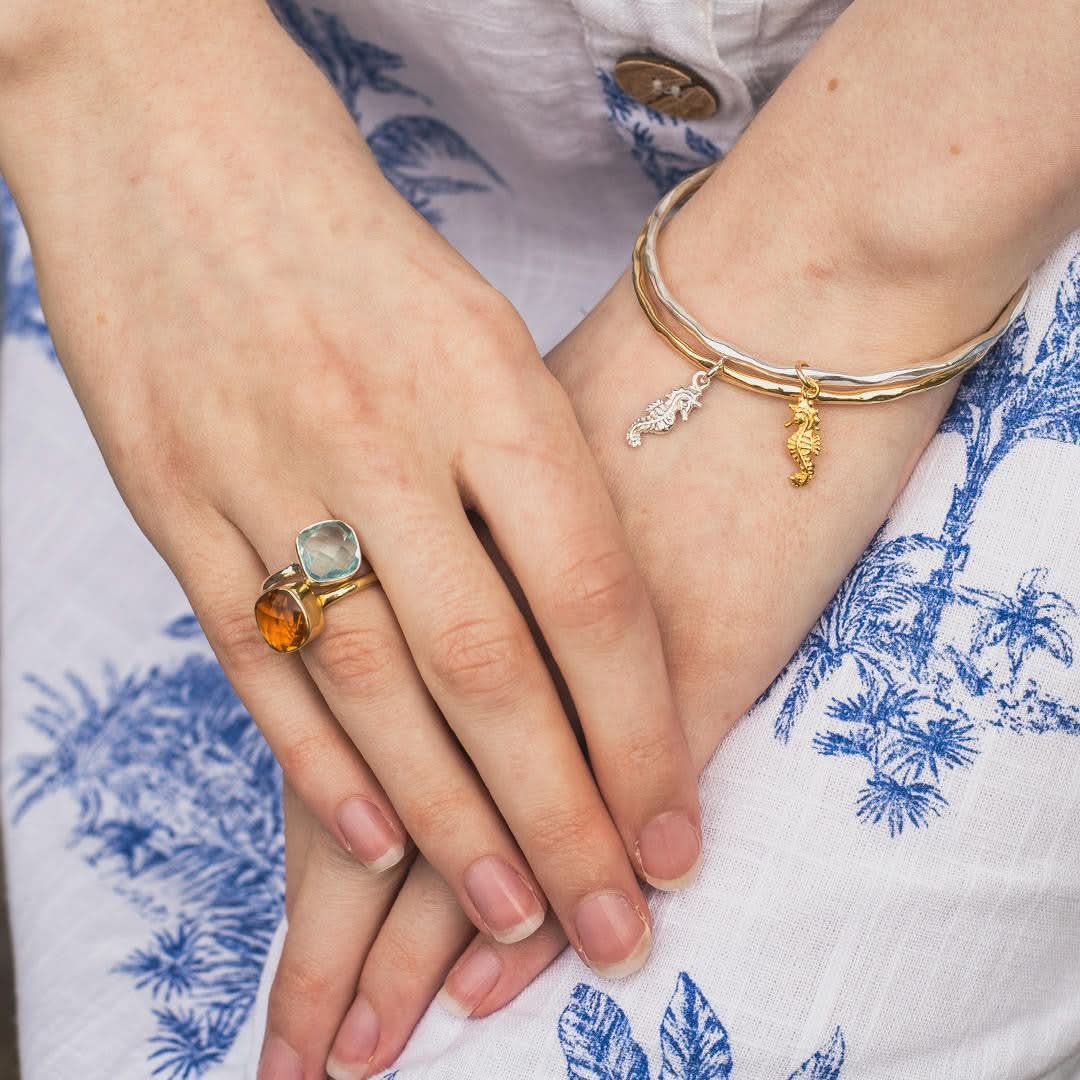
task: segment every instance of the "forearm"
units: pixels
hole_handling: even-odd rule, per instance
[[[943,352],[989,324],[1008,297],[1066,233],[1080,225],[1080,116],[1073,105],[1080,94],[1080,19],[1071,0],[1039,0],[1019,6],[980,0],[916,0],[900,5],[856,0],[797,66],[744,134],[715,175],[674,224],[665,250],[673,286],[737,344],[782,357],[801,352],[808,361],[861,364],[888,368],[900,348],[912,360]]]

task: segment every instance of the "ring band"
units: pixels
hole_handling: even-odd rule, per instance
[[[266,591],[298,582],[307,580],[302,567],[299,563],[293,563],[288,566],[268,576],[261,585],[261,591]]]
[[[342,520],[330,519],[305,527],[296,536],[297,561],[268,576],[263,582],[255,608],[256,623],[264,640],[274,650],[285,653],[298,651],[320,634],[325,624],[323,609],[339,599],[378,584],[377,574],[365,566],[355,531]]]

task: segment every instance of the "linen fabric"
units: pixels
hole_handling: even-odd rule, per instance
[[[632,1080],[1064,1080],[1080,1076],[1080,596],[1080,234],[1073,234],[1038,269],[1026,314],[964,383],[956,402],[887,523],[783,675],[721,746],[702,778],[705,860],[699,884],[680,895],[654,895],[655,950],[641,974],[609,984],[567,952],[507,1009],[485,1021],[462,1021],[431,1007],[396,1068],[399,1079],[576,1078]],[[254,1080],[267,992],[282,931],[282,824],[277,766],[219,670],[171,573],[141,535],[113,487],[51,347],[34,288],[28,240],[4,191],[0,443],[3,825],[17,968],[21,1052],[25,1080]],[[424,0],[277,0],[276,12],[340,91],[390,179],[520,310],[546,351],[590,309],[626,265],[633,238],[661,191],[728,150],[774,88],[845,5],[827,0],[508,0],[493,4]],[[649,50],[691,67],[716,89],[721,107],[713,118],[689,124],[652,113],[619,91],[611,71],[621,54]]]

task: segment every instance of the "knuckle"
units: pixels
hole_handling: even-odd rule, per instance
[[[314,645],[312,659],[339,690],[349,697],[370,699],[383,696],[392,684],[395,666],[399,651],[394,635],[386,629],[370,627],[329,629]]]
[[[435,679],[456,697],[485,700],[495,705],[504,704],[518,695],[527,671],[529,651],[524,632],[495,620],[478,618],[460,622],[441,632],[432,643],[430,662]]]
[[[459,836],[461,827],[466,818],[475,825],[475,814],[469,810],[473,803],[471,792],[457,787],[442,786],[431,788],[411,802],[407,807],[403,804],[398,808],[409,833],[420,843],[430,844],[439,838],[450,835]]]
[[[317,732],[310,732],[291,737],[275,748],[275,754],[286,778],[300,791],[308,790],[308,780],[314,781],[325,768],[325,763],[332,758],[337,747],[323,735]]]
[[[637,609],[641,595],[641,588],[636,569],[628,553],[612,549],[581,556],[558,576],[555,585],[555,616],[560,625],[572,629],[604,631],[615,634],[625,629]]]
[[[597,850],[597,838],[605,834],[596,815],[581,809],[558,808],[536,816],[529,826],[528,845],[531,850],[526,852],[532,865],[538,856],[558,870],[576,862],[598,868],[604,865]]]
[[[302,954],[295,952],[284,954],[272,987],[270,1009],[271,1015],[287,1018],[295,1025],[298,1017],[320,1012],[329,998],[336,990],[335,980],[325,966]]]
[[[616,776],[623,778],[632,777],[646,777],[662,781],[672,777],[672,765],[676,758],[677,745],[672,731],[661,727],[649,727],[621,745],[615,755],[617,766]]]
[[[262,670],[272,656],[258,629],[250,609],[236,606],[218,612],[206,619],[210,639],[223,667],[230,676],[242,680]]]
[[[495,356],[523,352],[536,353],[536,347],[526,326],[513,304],[503,294],[488,286],[476,289],[464,291],[459,297],[460,308],[466,316],[473,333],[478,333]]]
[[[430,974],[431,960],[429,951],[413,936],[403,931],[403,927],[398,925],[388,932],[380,943],[378,961],[383,970],[393,971],[395,980],[399,980],[405,984],[415,986]],[[430,917],[436,915],[427,904],[422,904],[409,914],[417,920],[417,925],[427,925]]]

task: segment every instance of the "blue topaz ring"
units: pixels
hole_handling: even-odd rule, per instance
[[[364,562],[355,530],[342,520],[333,519],[318,522],[301,530],[296,537],[297,561],[274,573],[264,580],[254,609],[258,629],[269,646],[279,652],[296,652],[323,631],[324,623],[323,609],[337,600],[378,583],[378,577]]]

